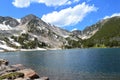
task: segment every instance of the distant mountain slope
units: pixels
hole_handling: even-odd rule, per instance
[[[78,35],[81,39],[85,40],[83,39],[87,39],[94,35],[98,30],[99,32],[99,30],[104,24],[107,20],[103,20],[98,22],[97,23],[90,26],[86,27],[83,31],[77,30],[72,31],[73,34]]]
[[[94,36],[91,37],[94,38],[100,39],[103,38],[101,39],[108,38],[112,38],[120,35],[120,17],[112,17],[114,18],[110,18],[102,27]]]
[[[117,17],[114,17],[104,20],[105,22],[97,32],[89,39],[85,41],[84,45],[90,47],[92,47],[96,45],[97,46],[103,45],[107,47],[119,47],[120,45],[120,17],[119,16],[115,16]]]

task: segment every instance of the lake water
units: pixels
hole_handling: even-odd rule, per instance
[[[110,48],[108,49],[80,49],[62,50],[57,50],[39,51],[21,52],[10,52],[0,53],[0,58],[2,58],[6,59],[10,61],[10,64],[17,64],[19,63],[25,65],[25,66],[33,69],[41,76],[47,76],[51,79],[49,80],[120,80],[120,49],[118,48]]]

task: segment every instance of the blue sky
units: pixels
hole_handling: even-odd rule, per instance
[[[86,0],[1,0],[0,3],[0,16],[10,16],[16,18],[21,18],[29,14],[33,14],[37,16],[46,22],[47,22],[65,29],[69,30],[76,29],[83,30],[84,28],[93,24],[104,18],[107,18],[115,16],[120,16],[120,5],[119,7],[120,0]]]

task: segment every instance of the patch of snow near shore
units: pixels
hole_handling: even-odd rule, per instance
[[[10,38],[10,37],[8,38],[11,42],[11,43],[17,46],[21,46],[19,43],[14,41],[15,40]]]
[[[43,48],[30,49],[15,49],[6,45],[1,45],[0,43],[0,49],[1,47],[0,52],[4,52],[5,50],[10,51],[32,51],[43,50],[47,50]]]
[[[17,42],[13,42],[13,44],[19,47],[20,46],[22,46]]]
[[[37,48],[35,49],[20,49],[20,51],[32,51],[43,50],[47,50],[43,48]]]
[[[16,51],[17,50],[13,48],[6,45],[1,45],[0,43],[0,48],[4,50],[12,51]]]

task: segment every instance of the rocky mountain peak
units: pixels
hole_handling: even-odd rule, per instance
[[[30,14],[22,18],[21,19],[21,23],[24,24],[27,22],[31,21],[33,19],[40,19],[38,17],[32,14]]]
[[[75,30],[71,32],[74,34],[81,34],[83,32],[79,30]]]
[[[11,17],[4,17],[0,16],[0,24],[3,24],[8,25],[12,27],[17,27],[15,26],[19,25],[19,22],[15,19]]]

